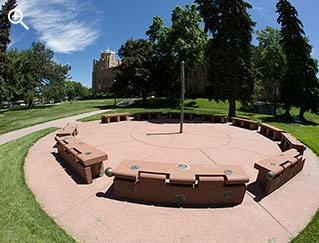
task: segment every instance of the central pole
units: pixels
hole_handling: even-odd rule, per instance
[[[181,63],[181,106],[180,123],[180,134],[184,133],[183,132],[184,115],[184,107],[185,91],[185,63],[183,60]]]

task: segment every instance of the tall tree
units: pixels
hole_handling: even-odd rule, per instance
[[[168,27],[164,25],[163,20],[159,17],[155,17],[152,24],[146,33],[154,47],[155,53],[155,57],[154,64],[156,68],[153,72],[157,74],[153,76],[158,79],[155,83],[157,84],[158,90],[168,90],[170,93],[176,91],[180,86],[177,81],[180,75],[180,68],[181,61],[185,61],[189,70],[191,70],[203,63],[204,58],[204,54],[208,39],[207,35],[201,26],[202,19],[195,5],[187,5],[184,7],[177,7],[173,10],[171,19],[172,21],[172,26]]]
[[[303,25],[298,16],[298,13],[295,7],[287,0],[279,0],[277,4],[277,12],[279,13],[278,22],[281,26],[281,43],[287,59],[287,70],[285,74],[285,80],[282,84],[282,99],[285,106],[286,113],[288,116],[291,106],[295,106],[300,108],[300,119],[304,119],[304,113],[309,110],[316,111],[318,107],[318,96],[319,84],[316,75],[318,70],[316,61],[311,58],[311,52],[312,48],[308,42],[303,29]]]
[[[6,98],[8,90],[7,87],[7,78],[6,71],[8,67],[8,61],[6,57],[6,54],[7,48],[10,42],[10,32],[11,24],[8,18],[8,13],[16,7],[16,0],[9,0],[4,3],[4,4],[1,9],[0,14],[0,102]]]
[[[205,26],[205,30],[210,32],[212,38],[208,46],[210,87],[208,93],[211,98],[224,101],[228,100],[229,104],[229,116],[236,116],[236,99],[245,102],[250,100],[253,94],[254,88],[254,79],[250,61],[251,55],[251,42],[254,23],[247,11],[252,6],[243,0],[196,0],[200,12],[204,19]]]
[[[263,30],[257,32],[257,39],[259,42],[258,50],[260,54],[259,58],[260,58],[259,62],[257,66],[261,74],[261,83],[263,98],[269,101],[274,101],[274,111],[276,116],[276,106],[279,88],[280,88],[283,79],[283,75],[286,70],[286,58],[284,53],[280,42],[281,38],[281,32],[278,30],[268,26]]]
[[[143,98],[143,102],[146,102],[147,95],[153,90],[153,84],[151,78],[151,68],[152,46],[150,42],[146,40],[140,39],[138,40],[129,40],[121,47],[119,51],[119,55],[122,60],[122,64],[119,69],[116,79],[117,85],[124,82],[126,87],[130,87],[130,93],[135,96],[139,95]]]

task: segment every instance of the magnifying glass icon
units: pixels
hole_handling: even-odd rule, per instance
[[[8,17],[9,21],[13,24],[20,24],[27,30],[29,30],[29,28],[23,21],[23,16],[24,18],[22,11],[21,11],[18,9],[14,9],[10,11],[9,10]]]

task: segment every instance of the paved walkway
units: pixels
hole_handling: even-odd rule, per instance
[[[108,124],[96,122],[80,123],[78,138],[108,153],[109,159],[104,166],[115,167],[124,159],[131,159],[155,162],[202,164],[239,164],[250,178],[248,189],[242,204],[234,207],[218,208],[176,208],[137,204],[118,200],[114,195],[112,187],[113,180],[105,176],[97,179],[90,185],[83,184],[60,164],[54,146],[54,133],[42,139],[31,148],[25,162],[25,171],[26,181],[35,195],[36,199],[53,219],[79,242],[220,242],[270,242],[274,243],[287,242],[301,231],[311,219],[319,206],[319,158],[308,149],[305,154],[306,161],[304,170],[279,189],[267,197],[262,197],[254,182],[258,173],[253,167],[254,162],[280,152],[278,145],[256,132],[223,124],[186,124],[184,135],[173,133],[179,130],[179,125],[132,121]]]
[[[95,111],[81,114],[69,117],[51,121],[25,128],[17,130],[4,134],[0,135],[0,145],[4,144],[24,136],[40,130],[52,127],[63,127],[67,123],[77,122],[75,121],[89,116],[107,112],[109,110],[97,110],[99,111]]]

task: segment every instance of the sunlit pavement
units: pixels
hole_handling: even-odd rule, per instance
[[[185,124],[183,135],[178,134],[179,124],[155,122],[138,122],[132,121],[107,124],[97,122],[79,123],[79,139],[109,154],[109,160],[105,162],[105,167],[116,167],[123,159],[129,159],[156,162],[199,164],[239,164],[250,178],[248,189],[242,204],[234,207],[218,208],[177,208],[138,204],[117,200],[112,191],[112,179],[105,176],[95,180],[91,185],[82,184],[77,178],[68,174],[58,161],[53,134],[42,139],[32,147],[26,159],[25,168],[26,181],[41,205],[56,222],[77,240],[83,242],[287,242],[305,227],[319,206],[319,160],[309,149],[305,152],[306,162],[304,170],[282,187],[267,197],[262,197],[254,182],[258,173],[253,167],[255,162],[280,152],[278,144],[253,131],[246,130],[226,124]]]

